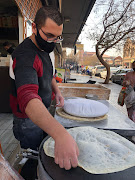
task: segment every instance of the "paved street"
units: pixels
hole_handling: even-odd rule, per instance
[[[123,113],[127,115],[127,113],[125,105],[122,107],[117,104],[117,101],[119,93],[122,87],[123,86],[113,83],[110,80],[109,84],[101,84],[107,88],[111,89],[111,93],[110,95],[109,102]],[[96,83],[103,83],[104,81],[104,79],[97,77],[93,76],[91,79],[90,76],[86,75],[76,74],[78,73],[71,72],[71,74],[70,78],[72,79],[76,79],[76,82],[75,80],[73,81],[69,81],[67,82],[81,83],[85,83],[89,81],[90,80],[96,81]]]

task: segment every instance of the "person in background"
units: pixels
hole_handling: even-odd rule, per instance
[[[78,164],[78,159],[79,151],[76,143],[72,137],[62,125],[55,119],[51,115],[48,111],[48,109],[51,103],[52,89],[55,94],[56,104],[60,107],[64,105],[64,99],[58,87],[55,79],[53,76],[53,70],[52,63],[50,58],[49,53],[53,51],[56,43],[62,41],[63,20],[62,16],[60,12],[54,8],[47,6],[49,7],[43,7],[38,10],[36,14],[34,22],[32,24],[32,28],[33,34],[29,37],[24,40],[14,51],[12,55],[13,63],[12,67],[14,75],[12,78],[13,80],[13,84],[12,93],[10,97],[10,102],[12,111],[14,116],[13,125],[13,131],[15,136],[20,142],[21,147],[25,149],[30,148],[34,150],[37,150],[45,136],[48,134],[54,139],[55,143],[55,163],[59,164],[60,168],[70,169],[72,167],[76,167]]]
[[[70,73],[72,69],[72,65],[70,63],[69,67]]]
[[[88,75],[90,75],[90,71],[89,68],[87,68],[86,73]]]
[[[15,48],[13,48],[13,45],[7,41],[3,43],[3,46],[6,51],[10,54],[12,54]]]
[[[135,90],[135,60],[133,60],[135,59],[131,60],[132,66],[133,71],[127,73],[123,82],[123,86],[128,88],[126,88],[127,95],[127,97],[129,93],[133,90]],[[133,100],[131,105],[131,102],[129,106],[129,104],[126,104],[128,115],[129,118],[134,122],[135,122],[135,103],[134,105],[135,100]],[[126,98],[125,99],[126,101]]]
[[[79,73],[79,67],[77,63],[76,69],[76,73]]]

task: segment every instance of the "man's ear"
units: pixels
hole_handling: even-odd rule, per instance
[[[32,32],[35,34],[37,34],[36,24],[33,22],[32,25]]]

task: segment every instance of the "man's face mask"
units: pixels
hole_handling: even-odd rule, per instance
[[[55,44],[56,43],[52,42],[50,43],[46,41],[40,36],[38,28],[37,29],[37,35],[35,35],[35,38],[38,45],[41,49],[48,53],[52,52],[54,50]]]

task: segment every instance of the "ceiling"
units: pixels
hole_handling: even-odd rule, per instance
[[[18,12],[18,9],[14,0],[0,0],[0,16],[12,16],[10,15],[14,16],[17,16]]]
[[[45,5],[52,5],[58,8],[61,6],[61,11],[64,18],[64,26],[63,35],[64,39],[62,43],[62,47],[69,47],[73,48],[76,43],[77,40],[87,19],[87,18],[91,11],[96,0],[41,0],[42,4]],[[16,4],[14,0],[0,0],[0,8],[2,7],[6,7],[13,6]],[[58,3],[61,2],[61,5]]]
[[[65,19],[70,20],[69,22],[64,22],[64,26],[63,37],[64,35],[63,47],[73,47],[75,44],[78,38],[85,23],[89,14],[90,13],[93,6],[95,2],[95,0],[63,0],[62,3],[62,13]]]
[[[64,18],[65,19],[64,23],[64,27],[63,34],[64,39],[62,43],[62,46],[65,47],[74,47],[84,25],[87,19],[87,18],[91,11],[96,0],[61,0],[61,11]],[[59,6],[58,0],[41,0],[44,5],[52,5],[58,8]]]

